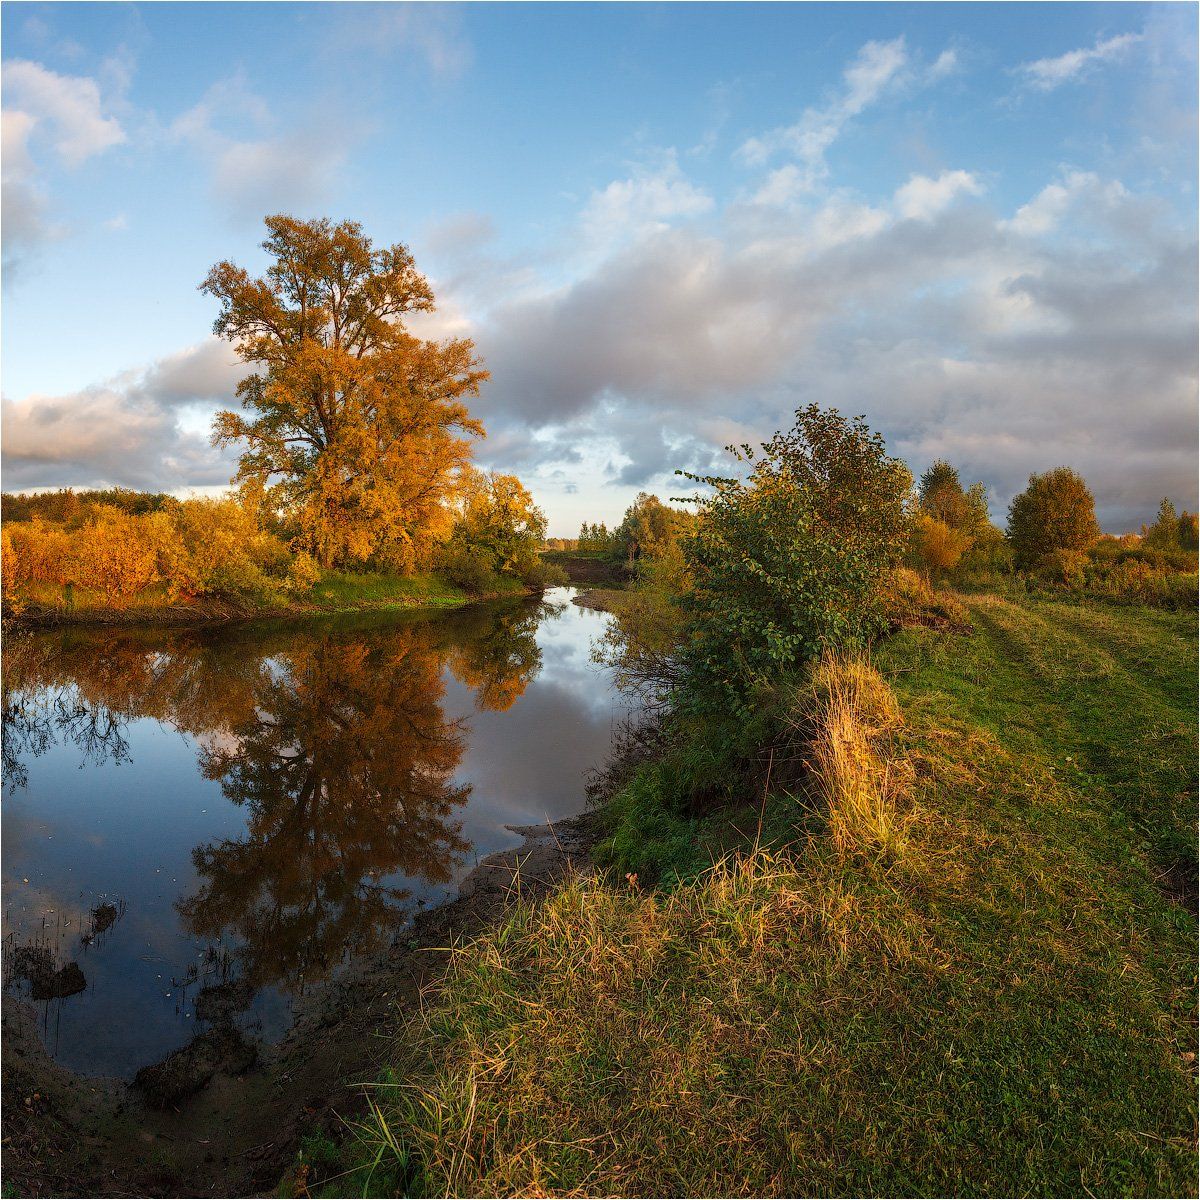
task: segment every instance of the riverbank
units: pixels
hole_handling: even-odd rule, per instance
[[[964,596],[971,626],[902,629],[876,651],[874,665],[835,660],[773,700],[759,754],[732,770],[702,726],[669,743],[632,739],[601,807],[598,858],[608,875],[569,882],[539,906],[520,906],[456,957],[436,1002],[401,1028],[370,1120],[337,1156],[314,1162],[304,1185],[314,1194],[564,1195],[1195,1194],[1196,622],[1178,613]],[[679,779],[734,778],[741,799],[686,801]]]
[[[203,597],[172,603],[152,599],[120,606],[104,605],[85,598],[71,606],[30,598],[17,605],[5,601],[4,620],[6,628],[42,628],[66,625],[191,625],[225,622],[299,618],[337,613],[426,609],[450,609],[487,601],[537,593],[516,580],[503,581],[510,585],[480,594],[471,593],[436,575],[399,576],[329,572],[306,592],[279,596],[258,602],[220,597]]]
[[[239,1054],[204,1062],[190,1080],[175,1078],[179,1093],[163,1106],[164,1097],[117,1080],[79,1077],[54,1064],[43,1050],[29,1005],[7,997],[3,1011],[5,1121],[4,1194],[27,1196],[239,1196],[271,1193],[282,1177],[299,1184],[295,1169],[302,1146],[319,1146],[323,1137],[344,1133],[342,1121],[366,1115],[363,1081],[374,1078],[386,1064],[393,1038],[455,955],[454,947],[496,925],[513,905],[535,903],[568,874],[587,874],[595,823],[584,817],[551,825],[514,827],[522,845],[484,858],[462,883],[456,900],[419,914],[400,942],[381,953],[353,963],[340,977],[302,1000],[293,1029],[277,1044],[255,1049],[252,1066]]]

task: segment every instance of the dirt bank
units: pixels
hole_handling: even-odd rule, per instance
[[[457,899],[421,915],[391,951],[352,965],[342,976],[302,1003],[293,1029],[276,1045],[254,1047],[215,1028],[151,1071],[152,1079],[170,1079],[158,1092],[112,1080],[74,1076],[53,1063],[42,1048],[32,1007],[6,996],[3,1008],[3,1073],[4,1181],[8,1193],[24,1196],[244,1196],[271,1193],[295,1159],[301,1135],[329,1128],[363,1108],[364,1086],[376,1077],[399,1024],[425,988],[435,986],[449,947],[495,923],[517,893],[541,895],[570,870],[587,870],[594,833],[592,818],[585,816],[545,826],[509,827],[525,839],[520,847],[485,858],[464,881]],[[185,1095],[200,1076],[188,1079],[189,1070],[203,1075],[198,1091]]]
[[[627,603],[631,595],[628,591],[614,589],[594,588],[583,592],[572,598],[572,603],[584,609],[612,613],[619,612],[623,604]]]
[[[567,573],[570,583],[574,586],[624,587],[629,577],[622,564],[615,563],[609,560],[575,555],[568,552],[553,552],[546,555],[546,560],[562,567]]]

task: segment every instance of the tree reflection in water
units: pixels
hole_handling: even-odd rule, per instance
[[[542,662],[535,638],[540,609],[525,604],[474,609],[442,619],[389,624],[346,622],[277,629],[179,633],[64,634],[24,639],[9,654],[4,713],[5,767],[18,773],[55,738],[71,738],[89,755],[128,755],[122,730],[135,718],[154,717],[194,736],[200,747],[200,771],[247,814],[244,834],[200,845],[191,854],[202,885],[175,905],[186,931],[212,943],[234,942],[241,975],[256,988],[273,984],[291,992],[325,975],[350,953],[368,951],[393,936],[408,916],[406,880],[435,885],[448,882],[468,848],[457,816],[471,790],[454,779],[465,747],[465,724],[444,715],[445,668],[474,692],[478,709],[507,710],[536,676]]]

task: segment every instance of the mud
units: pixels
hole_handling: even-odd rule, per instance
[[[41,1001],[67,997],[85,990],[87,983],[83,971],[76,962],[70,962],[59,968],[55,968],[53,954],[48,946],[38,944],[20,947],[13,952],[12,974],[14,978],[27,980],[30,984],[33,1001]]]
[[[3,1007],[4,1179],[7,1193],[25,1196],[242,1196],[271,1194],[295,1160],[301,1136],[335,1129],[365,1107],[365,1091],[385,1064],[403,1020],[437,982],[451,948],[494,924],[517,896],[539,898],[570,871],[588,870],[593,821],[586,816],[548,826],[512,827],[525,840],[519,848],[485,858],[463,882],[458,899],[420,914],[391,951],[360,961],[300,1006],[294,1026],[278,1044],[263,1047],[247,1042],[228,1022],[242,997],[228,985],[211,989],[211,1019],[216,1027],[162,1062],[140,1072],[135,1084],[76,1076],[54,1064],[41,1047],[33,1007],[7,995]]]

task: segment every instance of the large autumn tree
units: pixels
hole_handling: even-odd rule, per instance
[[[404,245],[376,248],[357,222],[306,221],[280,214],[265,219],[268,235],[262,246],[273,261],[258,279],[229,261],[216,264],[200,287],[222,305],[213,330],[233,344],[241,360],[258,368],[237,387],[244,414],[221,412],[215,420],[214,443],[242,446],[237,482],[266,500],[295,533],[295,543],[327,567],[375,559],[401,571],[420,565],[452,521],[448,503],[471,453],[470,436],[484,433],[464,403],[487,377],[469,340],[426,341],[405,328],[406,315],[434,310],[433,293]]]

